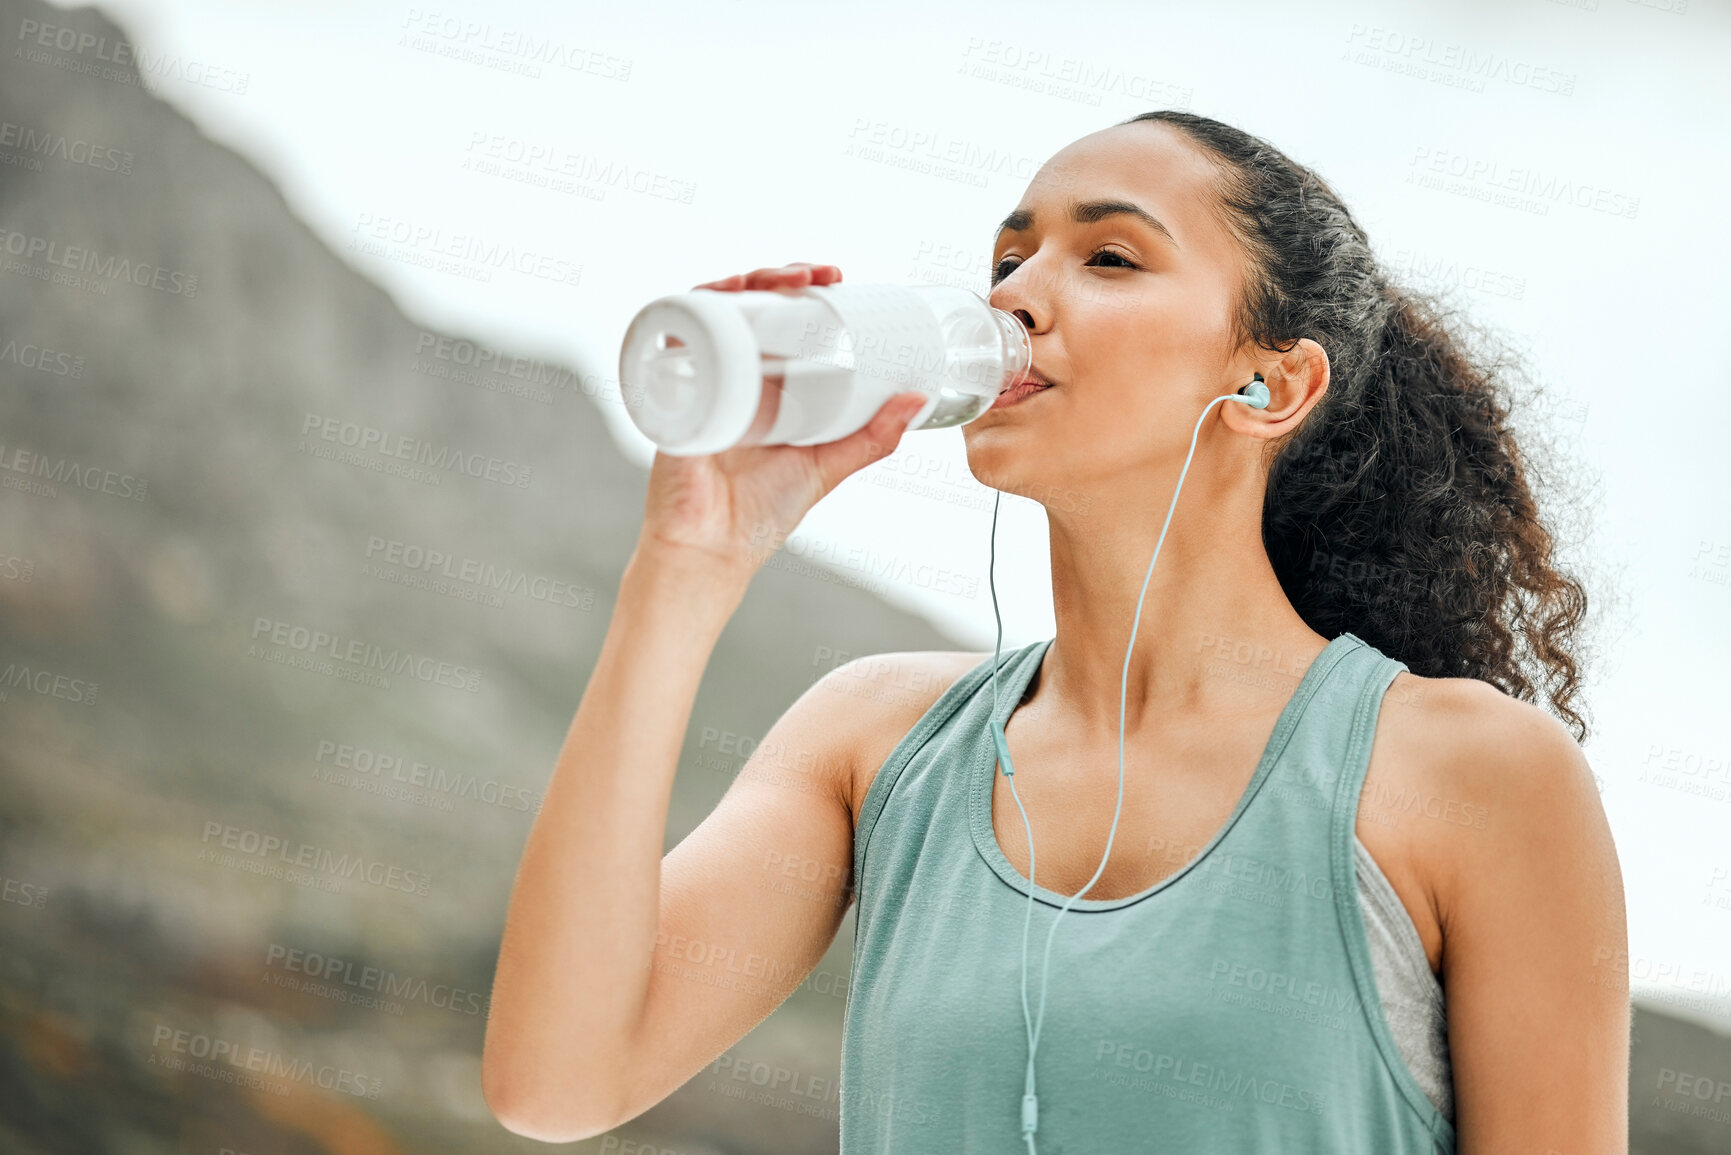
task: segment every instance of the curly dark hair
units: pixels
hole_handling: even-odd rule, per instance
[[[1478,678],[1521,700],[1534,701],[1536,688],[1523,668],[1536,659],[1551,709],[1584,742],[1588,726],[1572,706],[1580,681],[1573,639],[1587,612],[1584,586],[1553,566],[1553,535],[1541,521],[1529,481],[1533,463],[1515,443],[1504,373],[1519,366],[1461,341],[1457,329],[1485,335],[1435,299],[1395,284],[1342,200],[1321,177],[1256,136],[1202,115],[1160,109],[1119,122],[1159,121],[1184,133],[1218,167],[1217,212],[1246,252],[1250,273],[1232,318],[1238,345],[1285,352],[1307,336],[1327,351],[1330,387],[1297,430],[1269,445],[1262,536],[1279,582],[1305,623],[1328,638],[1348,630],[1421,676]]]

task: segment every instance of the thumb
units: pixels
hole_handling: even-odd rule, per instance
[[[923,392],[913,391],[895,395],[883,405],[866,425],[847,437],[817,447],[817,464],[826,493],[847,476],[894,451],[908,425],[929,399]]]
[[[927,395],[917,391],[898,394],[891,398],[860,432],[868,435],[865,445],[865,464],[869,464],[894,450],[914,417],[926,405]]]

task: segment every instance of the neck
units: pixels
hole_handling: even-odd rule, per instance
[[[1263,475],[1234,461],[1211,471],[1192,461],[1141,605],[1122,710],[1125,741],[1145,729],[1154,734],[1176,717],[1212,719],[1277,712],[1291,695],[1304,671],[1329,640],[1305,625],[1278,582],[1261,539]],[[1089,741],[1118,741],[1121,689],[1137,606],[1177,479],[1176,466],[1162,485],[1140,478],[1100,490],[1085,513],[1048,510],[1056,634],[1039,673],[1039,693],[1070,717]]]

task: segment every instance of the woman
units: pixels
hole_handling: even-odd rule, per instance
[[[843,1151],[1315,1151],[1606,1152],[1626,1150],[1629,1011],[1621,874],[1571,705],[1578,678],[1565,642],[1585,609],[1580,586],[1555,571],[1494,382],[1420,302],[1388,286],[1361,230],[1324,181],[1260,140],[1202,116],[1156,111],[1080,139],[1046,164],[996,236],[990,300],[1029,328],[1034,378],[963,429],[970,469],[993,488],[1036,496],[1049,516],[1056,637],[1007,654],[904,653],[859,660],[824,677],[785,712],[710,816],[663,860],[660,848],[681,739],[712,646],[774,542],[845,477],[893,448],[918,404],[902,394],[855,435],[823,446],[743,448],[706,458],[655,457],[643,528],[610,627],[526,848],[507,915],[483,1058],[483,1093],[507,1128],[552,1141],[594,1136],[646,1111],[714,1060],[782,1002],[824,955],[857,891],[860,910],[839,1092]],[[799,264],[713,282],[709,289],[792,287],[838,281],[834,266]],[[1514,650],[1520,640],[1543,667],[1555,716],[1540,707]],[[1212,401],[1261,378],[1265,407]],[[860,693],[881,673],[926,693]],[[1038,1111],[1025,1119],[1023,1066],[1038,1070]],[[996,757],[989,729],[1000,723],[1017,777]],[[1030,891],[1051,934],[1027,936]],[[1152,578],[1145,577],[1166,510],[1174,508]]]

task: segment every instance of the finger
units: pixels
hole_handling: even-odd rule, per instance
[[[720,291],[737,291],[748,288],[757,288],[775,285],[831,284],[842,280],[842,273],[838,266],[803,262],[798,262],[779,267],[764,267],[745,274],[735,274],[718,280],[694,285],[693,289],[712,289]]]
[[[709,289],[721,291],[738,291],[744,289],[746,281],[744,274],[735,274],[720,280],[703,283],[692,287],[696,289]]]
[[[802,287],[811,283],[811,275],[808,267],[783,266],[778,268],[764,268],[753,271],[747,278],[748,285],[755,289]]]
[[[786,270],[804,270],[809,273],[810,283],[815,284],[828,284],[842,280],[841,271],[838,266],[827,264],[820,264],[805,262],[795,262],[783,267]]]
[[[815,447],[814,459],[826,494],[849,475],[894,451],[907,426],[928,400],[922,392],[897,394],[884,404],[864,427],[845,438]]]

